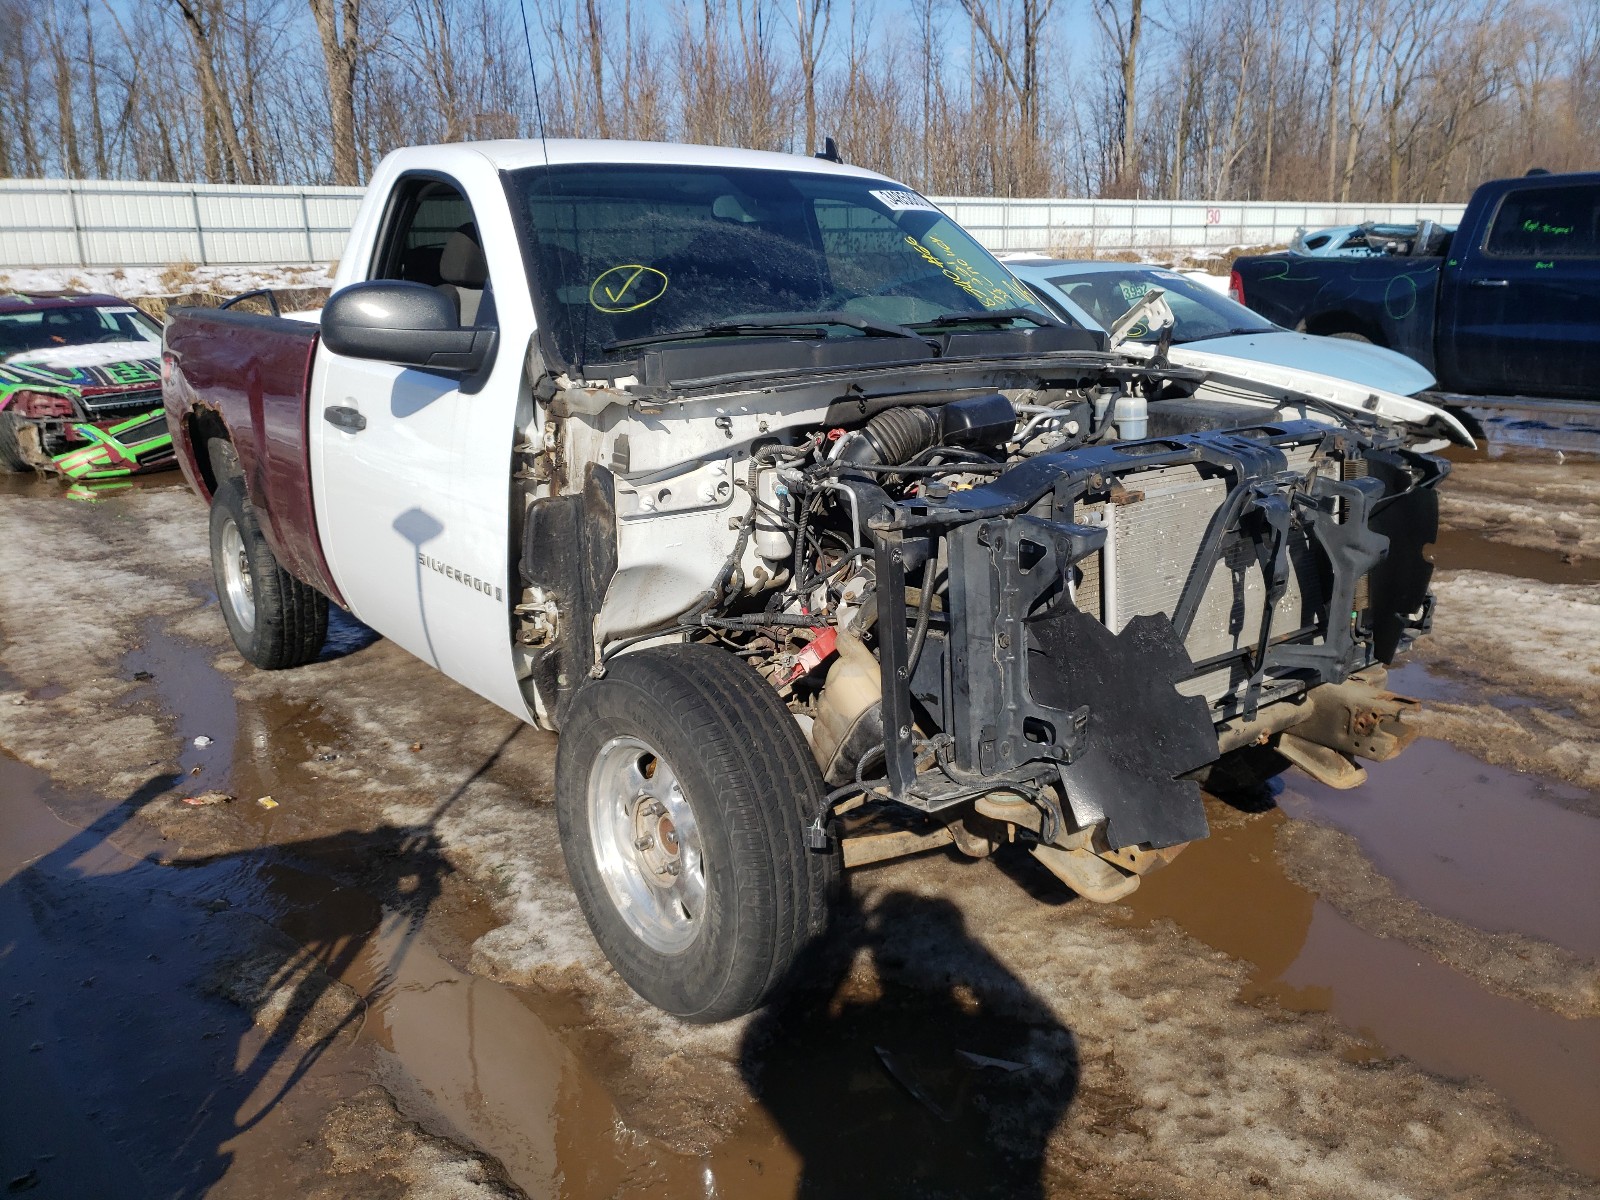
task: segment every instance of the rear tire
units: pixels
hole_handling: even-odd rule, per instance
[[[1355,332],[1343,331],[1326,335],[1332,338],[1357,342],[1365,344],[1376,344],[1372,339],[1360,333]]]
[[[269,548],[241,482],[235,477],[221,483],[213,496],[210,521],[211,556],[219,604],[233,640],[241,655],[258,668],[273,670],[295,667],[314,660],[323,648],[328,628],[328,598],[284,571]]]
[[[838,851],[810,851],[805,829],[826,799],[819,772],[798,726],[770,685],[730,653],[707,645],[685,644],[639,651],[616,659],[603,678],[584,685],[563,723],[556,769],[556,799],[562,847],[577,897],[597,942],[624,981],[649,1003],[693,1023],[713,1023],[746,1014],[771,1000],[802,950],[824,931],[840,868]]]
[[[17,419],[14,414],[0,411],[0,472],[9,473],[23,473],[31,471],[31,465],[23,458],[17,433]]]

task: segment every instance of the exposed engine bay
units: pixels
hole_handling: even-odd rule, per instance
[[[1302,397],[1210,395],[1199,372],[1084,355],[1025,377],[945,387],[835,388],[821,404],[815,379],[803,391],[702,389],[548,386],[520,475],[528,495],[517,633],[535,706],[553,727],[576,685],[634,647],[681,639],[716,642],[768,680],[803,727],[830,793],[809,831],[814,846],[842,838],[847,866],[950,843],[975,856],[1019,840],[1069,885],[1092,899],[1113,900],[1207,828],[1199,781],[1234,757],[1271,753],[1339,787],[1365,778],[1355,758],[1391,758],[1415,734],[1400,718],[1414,703],[1386,692],[1384,665],[1431,623],[1430,565],[1422,550],[1437,535],[1436,487],[1449,463],[1406,447],[1418,430]]]

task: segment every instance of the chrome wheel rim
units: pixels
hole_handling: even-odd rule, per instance
[[[673,769],[651,745],[636,737],[617,737],[602,745],[589,775],[588,812],[596,864],[610,899],[630,931],[650,948],[664,954],[680,953],[691,945],[700,931],[706,907],[705,869],[700,834],[694,812]]]
[[[224,589],[229,604],[238,623],[245,632],[253,631],[256,614],[253,585],[243,538],[237,522],[230,517],[224,526],[221,539],[221,557]]]

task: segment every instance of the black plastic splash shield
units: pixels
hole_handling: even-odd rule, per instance
[[[1179,778],[1216,758],[1218,742],[1206,701],[1181,695],[1176,688],[1194,669],[1168,618],[1159,615],[1134,617],[1118,635],[1087,614],[1071,608],[1055,616],[1030,623],[1030,658],[1043,667],[1032,675],[1035,699],[1057,708],[1091,707],[1079,754],[1059,768],[1075,820],[1081,825],[1105,818],[1107,843],[1115,848],[1141,844],[1161,848],[1205,837],[1209,833],[1198,783]]]
[[[1207,702],[1176,690],[1195,669],[1170,621],[1165,615],[1135,617],[1118,635],[1073,605],[1061,584],[1075,562],[1104,544],[1105,530],[1027,516],[976,522],[950,534],[952,597],[950,692],[957,763],[975,776],[995,778],[1041,760],[1056,762],[1079,826],[1106,819],[1112,846],[1146,844],[1159,848],[1206,836],[1207,828],[1197,783],[1176,778],[1215,759],[1216,737]]]

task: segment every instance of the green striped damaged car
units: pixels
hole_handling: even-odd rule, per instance
[[[106,294],[0,293],[0,471],[37,471],[63,474],[78,480],[106,479],[170,468],[175,460],[161,409],[160,349],[162,331],[156,321],[128,303]]]

